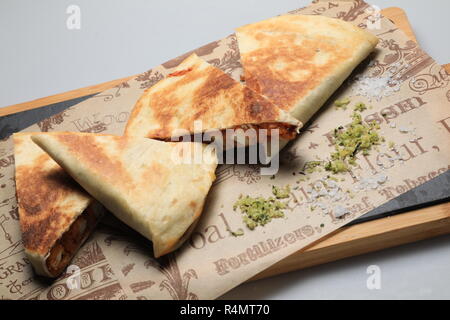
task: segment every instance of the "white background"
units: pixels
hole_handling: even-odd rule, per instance
[[[0,107],[22,102],[143,72],[187,51],[231,34],[235,27],[267,18],[307,5],[310,1],[300,0],[227,0],[222,1],[202,0],[132,0],[128,1],[108,0],[0,0]],[[243,285],[226,294],[223,298],[236,299],[315,299],[450,298],[450,235],[434,239],[345,260]],[[450,43],[448,36],[450,29],[450,1],[446,0],[377,0],[370,3],[382,8],[393,6],[402,7],[407,13],[421,46],[441,64],[450,63]],[[66,8],[73,3],[81,8],[81,30],[68,30],[66,26]],[[368,290],[366,286],[366,268],[374,264],[381,268],[381,290]]]

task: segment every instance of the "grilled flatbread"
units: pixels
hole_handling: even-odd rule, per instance
[[[90,196],[54,161],[40,148],[32,142],[30,133],[15,133],[14,137],[16,189],[19,217],[25,251],[37,274],[48,277],[56,277],[65,269],[81,245],[91,233],[104,211],[101,205]]]
[[[181,245],[188,236],[201,214],[206,197],[214,179],[217,165],[217,155],[200,143],[170,143],[144,138],[75,133],[69,133],[62,135],[38,135],[31,138],[59,164],[89,193],[121,220],[153,242],[154,255],[158,257],[174,250]],[[194,148],[204,157],[197,163],[188,162],[195,160],[185,156],[186,146]]]
[[[219,69],[207,63],[196,55],[192,54],[177,67],[175,71],[159,82],[145,91],[136,104],[126,126],[125,135],[158,139],[167,141],[179,136],[197,134],[207,131],[242,128],[243,129],[252,128],[256,131],[261,128],[268,129],[279,129],[279,135],[283,138],[289,140],[295,138],[301,123],[269,101],[230,77]],[[201,121],[201,128],[195,128],[194,121]]]
[[[377,37],[345,21],[316,15],[284,15],[241,27],[236,30],[241,59],[244,70],[244,76],[247,86],[266,97],[300,121],[305,124],[311,117],[325,102],[350,74],[355,67],[373,51],[378,42]]]

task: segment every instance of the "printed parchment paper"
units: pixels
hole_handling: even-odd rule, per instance
[[[157,260],[152,258],[151,246],[148,241],[111,217],[107,217],[74,259],[71,271],[51,284],[36,278],[23,252],[14,187],[14,164],[11,138],[0,142],[0,298],[7,299],[209,299],[217,297],[273,264],[376,207],[448,170],[450,163],[450,76],[389,20],[382,18],[380,28],[371,30],[381,39],[377,52],[353,74],[331,100],[351,96],[352,103],[362,101],[373,107],[363,112],[363,119],[380,121],[382,135],[396,144],[393,150],[384,145],[366,157],[360,156],[358,163],[361,167],[346,175],[317,202],[315,193],[320,192],[327,172],[316,172],[309,175],[310,180],[299,182],[299,174],[306,162],[325,158],[333,149],[328,136],[335,127],[349,123],[351,110],[335,110],[330,101],[303,131],[302,135],[282,152],[280,172],[273,178],[259,175],[258,166],[223,165],[218,168],[216,181],[210,194],[201,220],[191,239],[177,252]],[[141,93],[159,80],[181,61],[181,57],[170,61],[83,102],[57,115],[29,127],[26,131],[71,131],[122,134],[129,113]],[[231,207],[240,194],[255,196],[270,194],[272,185],[283,186],[290,183],[292,188],[285,219],[276,219],[264,227],[259,227],[253,231],[245,230],[244,236],[234,238],[227,230],[243,227],[240,214]],[[365,28],[371,13],[367,4],[359,0],[349,1],[315,1],[306,8],[296,10],[290,14],[318,14],[340,18]],[[196,50],[197,54],[238,79],[242,71],[240,65],[236,38],[232,35]],[[376,97],[357,96],[357,75],[381,79],[388,76],[395,80],[395,84],[381,100]],[[335,215],[343,210],[349,212],[340,218]]]

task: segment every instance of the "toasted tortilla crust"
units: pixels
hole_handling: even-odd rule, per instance
[[[296,15],[284,15],[241,27],[236,30],[246,84],[250,88],[266,97],[302,122],[305,123],[344,81],[355,67],[374,49],[378,42],[377,38],[371,34],[347,22],[322,16]]]
[[[92,199],[65,171],[44,152],[30,140],[32,134],[26,133],[14,134],[16,174],[16,192],[18,200],[19,214],[24,245],[26,249],[41,255],[45,255],[60,236],[68,229],[71,224],[87,207],[91,203]]]
[[[185,238],[185,233],[201,214],[206,196],[215,178],[215,169],[217,165],[216,155],[204,152],[204,161],[200,163],[182,163],[183,146],[196,147],[203,151],[206,147],[198,143],[170,143],[143,138],[74,133],[62,135],[34,135],[33,140],[64,168],[80,185],[121,220],[152,241],[155,257],[160,256],[176,249]]]
[[[290,126],[301,127],[300,123],[272,103],[236,81],[219,69],[214,67],[194,54],[185,60],[170,74],[164,79],[145,91],[136,104],[125,129],[125,135],[167,140],[173,137],[180,136],[175,130],[184,130],[182,135],[199,133],[209,130],[218,130],[236,127],[240,125],[266,123],[277,123],[282,122]],[[202,129],[194,128],[194,121],[202,120]]]
[[[66,257],[66,265],[60,264],[57,270],[49,268],[47,263],[50,253],[54,247],[88,207],[94,205],[95,201],[49,156],[31,140],[31,135],[38,135],[42,133],[17,133],[13,136],[15,155],[16,194],[18,202],[18,210],[23,243],[26,253],[36,272],[40,275],[51,277],[57,277],[69,262],[79,247],[92,230],[97,221],[91,221],[89,230],[82,239],[77,239],[77,243],[71,243],[71,255]],[[99,205],[95,205],[96,216],[99,220],[102,211]]]

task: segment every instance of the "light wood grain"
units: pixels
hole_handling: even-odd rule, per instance
[[[0,116],[3,116],[33,109],[56,103],[65,101],[92,94],[98,93],[103,91],[114,87],[136,76],[128,77],[110,81],[100,84],[79,89],[72,90],[67,92],[33,100],[31,101],[17,104],[2,108],[0,108]]]
[[[364,223],[342,228],[304,249],[297,252],[267,269],[253,278],[253,280],[269,277],[275,275],[305,268],[362,254],[392,247],[441,235],[450,233],[450,203],[439,204],[434,206]]]
[[[381,11],[383,16],[384,16],[389,19],[396,24],[396,26],[400,28],[408,37],[416,41],[417,41],[416,37],[409,21],[403,9],[396,7],[391,7],[384,9]]]

